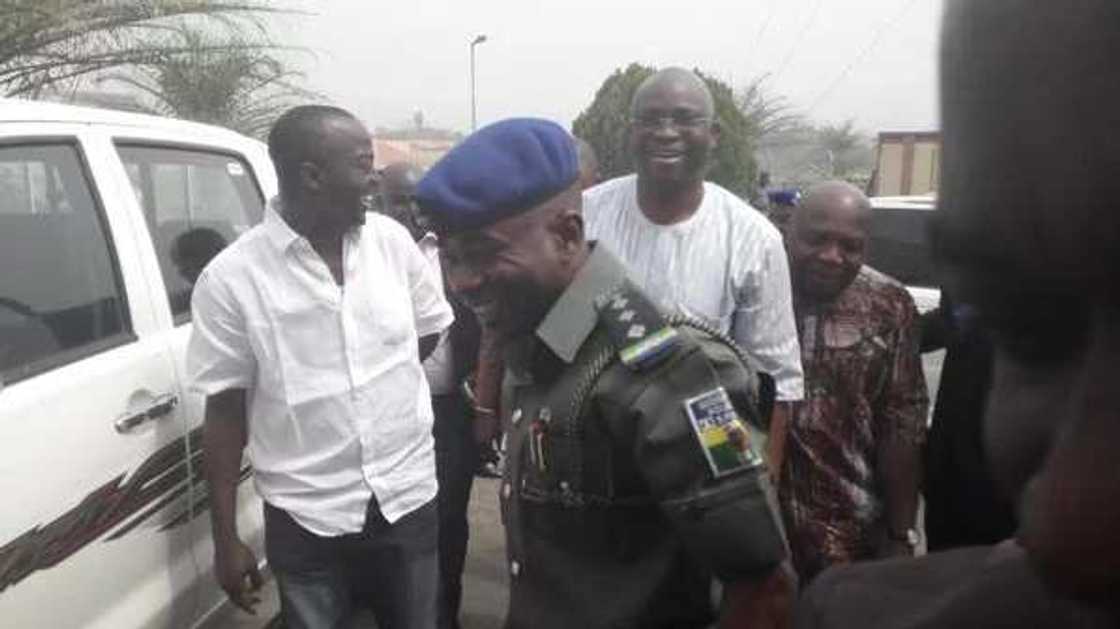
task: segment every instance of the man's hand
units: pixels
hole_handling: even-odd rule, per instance
[[[246,393],[245,389],[231,389],[208,397],[203,428],[203,465],[211,500],[210,512],[215,552],[215,574],[219,584],[234,604],[250,613],[260,599],[252,594],[260,587],[262,581],[253,552],[242,543],[237,533],[236,514],[236,495],[239,482],[242,453],[247,440]]]
[[[914,557],[915,550],[907,541],[903,540],[894,539],[884,535],[884,539],[881,543],[877,554],[877,558],[884,559],[898,557]]]
[[[786,445],[793,403],[778,401],[774,403],[770,420],[770,427],[767,445],[767,460],[774,488],[780,491],[780,486],[782,475],[782,469],[785,458]]]
[[[498,420],[494,411],[487,409],[476,407],[474,413],[472,424],[474,438],[477,445],[483,446],[489,443],[498,433]]]
[[[431,334],[418,339],[418,354],[420,362],[426,361],[436,349],[441,339],[441,334]]]
[[[254,554],[251,549],[238,539],[226,545],[215,547],[215,573],[217,581],[233,604],[250,614],[255,614],[255,607],[260,601],[258,594],[263,582]]]

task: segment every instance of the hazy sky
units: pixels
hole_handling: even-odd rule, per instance
[[[312,49],[316,56],[301,58],[310,86],[362,117],[370,127],[404,125],[419,108],[430,125],[465,130],[469,125],[469,40],[484,32],[490,39],[476,49],[479,124],[516,114],[549,117],[567,125],[589,104],[605,77],[616,68],[635,61],[658,66],[698,67],[738,87],[757,74],[770,73],[769,89],[783,95],[815,120],[833,122],[853,118],[864,131],[937,127],[936,52],[942,0],[557,0],[318,0],[292,0],[315,15],[282,17],[276,34],[283,42]]]

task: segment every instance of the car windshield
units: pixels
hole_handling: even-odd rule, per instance
[[[908,286],[933,288],[937,286],[928,240],[929,221],[933,216],[932,210],[922,207],[874,207],[872,217],[871,241],[868,263],[872,267],[887,274]]]

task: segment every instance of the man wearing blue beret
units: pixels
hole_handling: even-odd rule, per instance
[[[723,627],[786,627],[793,586],[784,564],[787,550],[761,453],[768,402],[761,401],[756,367],[724,336],[706,326],[663,312],[627,279],[627,270],[606,247],[585,241],[576,143],[563,128],[540,119],[511,119],[491,125],[470,136],[433,167],[417,187],[416,200],[439,233],[448,284],[503,341],[505,360],[501,410],[508,457],[500,492],[511,583],[507,628],[680,628]],[[725,584],[722,610],[713,609],[710,595],[713,576]]]
[[[800,202],[800,193],[795,189],[781,189],[768,192],[768,209],[766,216],[784,235],[794,210]]]

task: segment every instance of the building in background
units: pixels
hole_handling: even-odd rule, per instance
[[[452,131],[422,126],[422,117],[417,124],[411,127],[402,129],[391,129],[377,128],[373,134],[373,139],[376,168],[380,169],[391,163],[406,162],[423,169],[427,169],[437,161],[462,139],[462,134]]]
[[[869,189],[871,196],[912,196],[935,195],[940,184],[941,135],[939,131],[920,132],[880,132],[876,150],[875,165]]]

